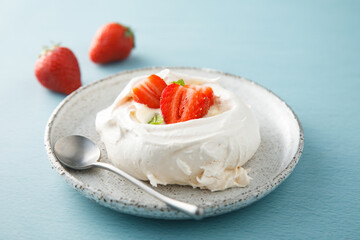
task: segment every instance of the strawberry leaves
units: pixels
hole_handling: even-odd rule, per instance
[[[181,86],[185,86],[185,83],[183,79],[179,79],[178,81],[171,82],[177,84]]]

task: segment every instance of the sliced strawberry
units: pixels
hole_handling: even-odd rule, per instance
[[[210,101],[209,97],[205,95],[202,91],[195,90],[189,87],[184,87],[175,83],[168,86],[163,90],[160,103],[161,112],[164,119],[165,123],[169,124],[174,123],[188,121],[188,120],[200,118],[207,114],[210,107]]]
[[[200,118],[206,115],[210,107],[210,100],[205,94],[200,91],[189,91],[192,89],[189,89],[186,94],[185,96],[184,94],[183,100],[185,104],[185,106],[181,115],[181,121],[188,121],[188,120]]]
[[[181,116],[180,114],[179,107],[182,101],[182,96],[185,92],[185,88],[177,84],[173,83],[173,84],[167,86],[163,91],[161,96],[160,105],[161,110],[165,123],[175,123],[179,120]]]
[[[132,93],[134,101],[147,105],[150,108],[159,108],[160,106],[160,99],[162,92],[167,85],[164,81],[163,79],[156,75],[152,75],[147,78],[136,84],[132,89]]]
[[[211,87],[207,86],[190,85],[186,85],[184,86],[195,90],[200,91],[203,93],[209,98],[210,102],[210,106],[212,106],[214,104],[214,100],[215,98],[214,93]]]

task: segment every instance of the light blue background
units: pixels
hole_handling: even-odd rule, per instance
[[[360,94],[360,1],[354,1],[181,1],[154,1],[57,1],[0,1],[0,134],[0,239],[247,239],[360,239]],[[247,77],[272,90],[287,102],[299,116],[305,132],[305,148],[299,163],[293,173],[280,187],[267,197],[246,208],[229,214],[200,221],[169,221],[145,219],[115,212],[86,199],[68,185],[50,166],[43,145],[43,138],[46,122],[54,109],[64,97],[46,90],[38,84],[33,72],[35,62],[42,45],[47,44],[51,41],[60,41],[75,52],[80,64],[83,84],[88,84],[114,73],[129,69],[161,65],[207,67]],[[136,48],[127,61],[103,66],[94,65],[88,58],[88,47],[97,28],[110,21],[118,21],[129,25],[134,29],[136,37]]]

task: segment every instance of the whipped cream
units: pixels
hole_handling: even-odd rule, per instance
[[[173,124],[163,124],[157,125],[147,124],[155,114],[161,114],[160,109],[152,109],[133,101],[131,95],[131,87],[148,76],[143,76],[132,79],[119,95],[112,105],[98,113],[96,119],[96,129],[105,145],[110,162],[117,167],[142,180],[149,180],[153,186],[171,184],[188,185],[214,191],[222,190],[233,187],[244,187],[248,185],[251,179],[248,174],[249,170],[242,167],[255,153],[260,143],[259,123],[247,105],[241,102],[237,96],[217,84],[219,79],[212,79],[183,75],[166,69],[157,74],[168,84],[182,78],[186,84],[211,86],[216,97],[215,103],[209,110],[208,114],[202,118]]]

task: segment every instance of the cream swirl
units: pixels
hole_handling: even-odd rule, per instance
[[[188,84],[206,85],[211,87],[217,97],[215,107],[203,118],[172,124],[153,125],[144,123],[154,114],[161,110],[148,110],[134,103],[131,97],[131,87],[145,77],[139,77],[132,80],[123,90],[112,105],[97,114],[96,123],[96,128],[104,143],[111,163],[123,170],[142,180],[149,180],[152,185],[163,184],[172,184],[189,185],[213,191],[222,190],[232,187],[243,187],[249,184],[251,178],[248,175],[248,170],[241,168],[255,153],[260,143],[259,123],[249,108],[239,100],[237,96],[217,84],[217,79],[210,79],[188,76],[164,70],[156,75],[162,77],[168,84],[181,78]]]

